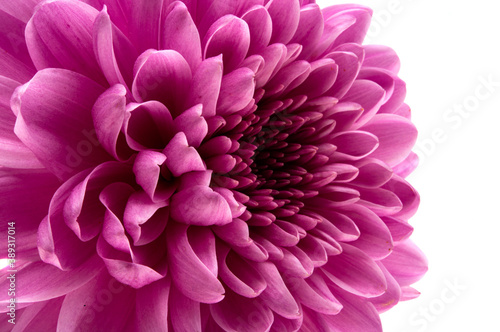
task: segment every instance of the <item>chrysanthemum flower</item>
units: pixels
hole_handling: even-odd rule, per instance
[[[406,222],[416,211],[420,196],[404,179],[417,165],[412,149],[418,132],[410,121],[410,108],[404,103],[405,85],[398,77],[399,61],[393,50],[383,46],[361,46],[370,21],[371,10],[357,5],[336,5],[322,10],[311,0],[16,0],[0,0],[0,217],[2,236],[6,238],[8,222],[15,223],[15,331],[378,331],[382,329],[378,314],[419,293],[410,287],[427,269],[425,257],[408,238],[413,228]],[[8,311],[10,279],[0,279],[1,312]],[[2,331],[12,327],[5,312],[1,321]],[[7,257],[6,239],[1,239],[0,255]]]

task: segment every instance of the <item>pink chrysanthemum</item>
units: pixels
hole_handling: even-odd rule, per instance
[[[2,237],[15,227],[15,331],[364,331],[381,331],[379,313],[419,294],[410,287],[428,268],[423,254],[408,239],[412,229],[406,221],[416,212],[420,197],[404,179],[416,166],[416,156],[411,152],[417,133],[404,100],[406,86],[397,76],[400,60],[387,46],[361,46],[370,21],[371,10],[357,5],[337,5],[322,10],[311,0],[16,0],[0,0],[0,217]],[[13,328],[9,319],[10,283],[3,272],[0,282],[1,331]],[[7,242],[2,238],[1,257],[7,257]]]

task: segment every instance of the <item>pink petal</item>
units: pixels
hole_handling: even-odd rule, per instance
[[[330,329],[337,331],[359,331],[382,332],[382,328],[379,315],[373,304],[360,297],[351,294],[336,286],[332,286],[332,290],[343,305],[343,309],[336,315],[325,315],[321,317],[327,322]]]
[[[186,136],[183,132],[179,132],[173,137],[163,151],[167,158],[165,163],[174,176],[179,176],[185,173],[195,171],[202,171],[206,170],[202,160],[197,151],[192,147],[188,145]]]
[[[173,121],[171,113],[162,103],[152,100],[140,104],[130,103],[127,105],[125,117],[122,129],[125,135],[125,139],[129,147],[135,150],[139,151],[151,149],[162,149],[170,140],[175,132],[173,126]]]
[[[414,243],[409,240],[401,242],[396,245],[391,255],[384,259],[382,262],[389,272],[397,281],[402,286],[407,286],[421,279],[428,269],[428,263],[426,258],[422,252]]]
[[[290,43],[297,43],[303,46],[302,52],[299,57],[301,59],[308,59],[315,49],[323,34],[324,26],[323,16],[320,7],[316,4],[309,4],[301,7],[299,24],[295,33]]]
[[[371,157],[380,159],[381,160],[391,167],[398,164],[404,160],[409,154],[416,141],[417,135],[417,131],[414,125],[408,120],[400,116],[389,114],[379,114],[374,116],[372,120],[361,128],[361,129],[372,133],[377,136],[380,144],[376,151],[371,154]]]
[[[24,34],[26,23],[12,16],[5,12],[0,10],[0,48],[9,55],[17,59],[22,63],[32,68],[32,62],[29,55],[24,36]],[[2,4],[0,4],[1,9]]]
[[[134,62],[138,55],[136,50],[129,40],[123,34],[112,22],[105,7],[96,18],[93,27],[93,42],[94,52],[103,73],[110,85],[121,84],[126,87],[129,95],[128,87],[132,83],[133,77],[133,68]]]
[[[394,242],[398,242],[406,240],[410,236],[413,231],[413,227],[406,221],[396,218],[387,216],[382,218],[386,225],[389,229]]]
[[[6,52],[1,51],[0,54],[0,75],[11,79],[17,82],[24,83],[30,80],[36,72],[36,70],[33,65],[24,64],[23,62],[12,55]]]
[[[362,250],[374,260],[379,260],[388,256],[393,248],[393,240],[390,231],[383,221],[373,212],[368,209],[358,205],[354,205],[345,208],[342,212],[343,214],[353,220],[360,232],[359,238],[351,244]]]
[[[203,255],[211,255],[210,261],[215,260],[215,238],[207,233],[212,231],[207,229],[198,240],[202,242],[196,243],[191,243],[188,237],[188,230],[189,226],[173,222],[169,224],[167,232],[167,240],[169,267],[169,272],[176,287],[186,296],[195,301],[206,303],[215,303],[221,301],[224,297],[224,288],[213,272],[206,264],[192,246],[205,248]]]
[[[46,68],[64,68],[85,75],[100,83],[104,84],[105,80],[94,54],[92,35],[93,24],[98,14],[97,10],[81,2],[69,1],[57,1],[53,2],[46,2],[40,6],[28,23],[26,29],[26,38],[28,49],[35,66],[39,70]]]
[[[365,188],[358,188],[360,195],[360,199],[359,204],[367,207],[378,215],[381,216],[393,215],[398,213],[402,210],[403,206],[402,202],[395,193],[389,190],[378,188],[371,189]]]
[[[266,287],[267,283],[255,268],[228,248],[224,246],[219,246],[217,251],[219,268],[219,275],[223,282],[233,291],[247,298],[253,298],[259,296]]]
[[[201,322],[200,303],[187,297],[180,291],[176,287],[172,287],[171,290],[169,300],[169,310],[170,318],[174,331],[202,331]]]
[[[294,0],[290,1],[286,0],[271,0],[265,5],[272,19],[273,23],[271,43],[278,43],[287,44],[293,37],[299,25],[300,17],[300,5],[298,0]]]
[[[15,134],[13,129],[15,124],[16,118],[11,108],[11,97],[15,90],[21,83],[0,75],[0,165],[4,167],[21,168],[43,168],[42,164],[37,160],[35,156],[19,139]],[[13,100],[15,104],[17,100]]]
[[[394,50],[386,46],[378,45],[364,45],[363,47],[365,50],[365,59],[363,63],[363,67],[371,67],[382,68],[390,71],[397,75],[400,67],[400,62],[398,57]]]
[[[69,331],[80,329],[91,330],[96,326],[109,331],[115,329],[124,330],[129,320],[133,319],[133,313],[135,309],[135,293],[130,287],[123,285],[108,275],[107,271],[103,271],[86,284],[76,290],[67,294],[64,299],[59,316],[57,330],[64,331]],[[116,317],[123,317],[124,319],[117,320]]]
[[[12,332],[27,331],[34,331],[38,330],[45,331],[55,331],[57,328],[57,321],[64,297],[61,297],[47,301],[39,302],[30,305],[23,310],[22,313],[16,310],[16,319],[14,328],[11,330]],[[7,331],[8,327],[4,330]],[[11,325],[13,324],[9,323],[7,324]],[[18,303],[17,307],[19,307]]]
[[[102,146],[111,156],[120,161],[124,161],[130,157],[132,151],[127,147],[123,136],[120,132],[126,115],[126,97],[127,91],[125,87],[121,85],[114,85],[99,96],[92,109],[92,117],[97,137]]]
[[[163,200],[168,200],[175,190],[175,186],[171,183],[162,180],[161,175],[160,177],[161,168],[166,158],[165,154],[158,152],[149,150],[145,150],[138,153],[138,154],[134,162],[133,170],[136,177],[136,181],[144,190],[152,201],[156,203]]]
[[[168,325],[169,304],[168,304],[170,295],[171,285],[171,281],[168,275],[166,277],[141,288],[136,291],[136,300],[135,315],[136,319],[135,330],[139,332],[146,332],[153,331],[156,329],[166,329]]]
[[[197,185],[181,191],[173,195],[171,201],[171,216],[178,222],[190,225],[208,226],[209,225],[224,225],[232,222],[232,215],[230,206],[224,197],[207,186]]]
[[[25,23],[27,23],[31,17],[37,5],[42,0],[27,0],[22,2],[16,3],[8,1],[0,1],[0,10],[1,10],[20,20]]]
[[[16,273],[16,300],[17,304],[44,301],[59,297],[71,292],[92,280],[103,270],[103,264],[97,256],[93,256],[79,267],[71,271],[62,271],[56,267],[40,262],[35,262],[31,263]],[[0,288],[7,290],[10,283],[9,279],[4,278],[0,284]],[[0,294],[0,301],[3,303],[9,301],[8,292],[4,292],[5,294]]]
[[[359,160],[373,153],[379,147],[379,141],[377,136],[365,131],[347,131],[332,136],[329,142],[337,146],[337,152],[336,157],[348,160]]]
[[[355,18],[355,23],[350,26],[337,37],[332,45],[332,48],[345,43],[351,43],[362,44],[369,27],[372,15],[372,11],[370,8],[359,5],[352,5],[349,4],[345,5],[337,5],[326,8],[323,12],[325,18],[335,14],[348,15]]]
[[[47,69],[38,72],[29,83],[17,89],[14,96],[16,108],[18,115],[14,131],[21,140],[51,172],[62,178],[66,178],[79,171],[95,165],[106,160],[110,157],[101,147],[93,129],[93,124],[90,111],[94,102],[103,91],[102,87],[86,77],[71,71],[59,69]]]
[[[130,1],[127,25],[130,37],[130,39],[137,48],[139,52],[143,52],[147,49],[158,49],[159,46],[160,24],[161,13],[164,0],[133,0],[135,1]],[[118,6],[123,6],[127,2],[119,1]],[[167,5],[171,1],[166,1]]]
[[[192,74],[189,65],[181,54],[173,50],[166,50],[160,51],[148,50],[139,57],[136,63],[134,71],[135,77],[132,87],[132,92],[135,99],[140,102],[151,100],[155,100],[164,104],[173,114],[178,115],[184,110],[184,105],[186,97],[188,96]]]
[[[123,260],[124,254],[117,251],[106,242],[103,237],[100,237],[97,244],[97,252],[104,262],[110,275],[123,284],[128,285],[136,289],[138,289],[144,286],[152,283],[164,277],[166,273],[161,273],[148,266],[133,262]]]
[[[229,73],[238,67],[244,59],[249,49],[250,41],[250,35],[249,28],[246,22],[239,18],[231,15],[226,15],[217,20],[209,29],[203,43],[204,47],[203,56],[205,59],[223,54],[222,58],[224,63],[224,73]]]
[[[379,110],[385,100],[386,94],[385,90],[377,84],[372,81],[359,79],[354,82],[350,89],[342,99],[344,101],[357,103],[363,107],[363,112],[357,120],[353,128],[358,128],[360,127],[372,119]]]
[[[36,246],[36,237],[38,226],[47,213],[50,200],[53,194],[59,186],[59,181],[51,174],[43,170],[17,170],[0,168],[0,218],[6,221],[0,225],[0,230],[3,234],[7,234],[8,228],[8,222],[15,221],[16,240],[15,245],[16,252],[25,258],[31,255],[38,258]],[[4,241],[0,246],[4,251],[7,256],[8,241]]]
[[[193,73],[200,63],[202,59],[201,52],[201,42],[198,30],[185,4],[179,1],[175,1],[167,8],[164,7],[161,21],[160,32],[160,49],[171,49],[180,53],[190,66]]]
[[[217,115],[226,116],[241,110],[252,101],[255,88],[254,72],[247,68],[240,68],[227,75],[226,74],[222,80],[220,93],[217,105]]]
[[[383,294],[387,288],[386,280],[381,270],[372,259],[359,249],[347,244],[342,244],[343,253],[329,257],[328,263],[321,267],[321,270],[338,286],[352,294],[364,297],[374,297]]]
[[[149,243],[158,238],[165,228],[168,221],[169,210],[163,208],[168,205],[168,201],[163,201],[153,202],[149,196],[143,192],[136,192],[131,195],[127,202],[123,218],[124,227],[133,240],[135,246],[141,246]]]
[[[395,166],[393,168],[394,173],[399,175],[400,177],[405,178],[415,170],[418,165],[419,161],[418,155],[414,152],[410,152],[410,154],[406,157],[407,158]]]
[[[225,225],[217,226],[216,225],[212,226],[212,229],[217,236],[231,246],[244,247],[249,246],[252,242],[249,236],[249,228],[247,223],[238,218],[234,218],[231,223]]]
[[[389,273],[382,263],[377,262],[378,265],[384,273],[384,275],[386,278],[388,287],[386,292],[382,295],[378,297],[369,299],[371,303],[373,303],[378,312],[382,313],[388,310],[397,305],[400,300],[401,296],[401,289],[399,285],[392,275]]]
[[[353,84],[358,74],[361,65],[360,60],[354,53],[348,52],[334,52],[327,55],[327,57],[333,59],[338,66],[338,75],[336,80],[328,94],[334,97],[339,99],[343,97],[349,90]]]
[[[250,44],[248,53],[249,55],[256,54],[260,54],[260,51],[266,47],[267,47],[271,39],[272,31],[272,20],[268,12],[265,7],[259,6],[255,6],[245,13],[241,18],[248,24],[250,33]]]
[[[356,162],[356,166],[359,170],[359,174],[351,183],[361,187],[372,188],[380,187],[386,183],[392,178],[393,172],[391,168],[381,161],[377,159],[371,158],[365,158],[357,163]]]
[[[401,210],[397,213],[392,216],[407,220],[413,216],[416,212],[420,203],[420,197],[417,191],[406,181],[399,176],[395,175],[390,181],[385,184],[383,188],[392,191],[396,195],[403,205]]]
[[[269,262],[265,262],[261,263],[257,263],[254,265],[259,273],[263,276],[267,283],[267,287],[260,296],[263,302],[271,309],[278,314],[286,318],[295,319],[300,318],[300,310],[297,303],[286,286],[278,270],[275,265]]]
[[[189,145],[195,147],[199,147],[201,143],[205,138],[208,132],[208,126],[206,121],[202,115],[203,111],[202,108],[202,104],[198,104],[185,111],[180,115],[176,117],[173,124],[176,130],[180,132],[181,130],[185,134]]]
[[[273,323],[273,312],[266,306],[256,299],[250,299],[236,294],[228,290],[223,301],[210,305],[210,312],[213,318],[224,331],[252,332],[255,331],[268,331]]]
[[[192,86],[189,94],[187,106],[191,107],[200,103],[203,105],[202,112],[204,117],[208,118],[216,114],[216,107],[219,96],[222,78],[223,69],[222,68],[222,54],[216,57],[205,59],[194,72]]]

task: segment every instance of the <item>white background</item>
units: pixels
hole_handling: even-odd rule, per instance
[[[500,238],[500,171],[499,167],[500,137],[500,5],[493,0],[458,1],[446,0],[351,0],[373,8],[374,14],[366,43],[388,45],[397,51],[402,63],[400,77],[407,82],[407,103],[411,106],[413,120],[419,130],[419,137],[416,148],[421,158],[420,166],[408,179],[421,194],[420,211],[409,221],[415,228],[412,238],[426,254],[429,260],[429,273],[414,286],[422,293],[418,299],[400,304],[381,316],[385,332],[447,331],[500,331]],[[337,0],[317,0],[321,7],[342,3]],[[485,84],[490,79],[494,84]]]

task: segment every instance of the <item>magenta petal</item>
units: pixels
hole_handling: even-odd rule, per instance
[[[217,104],[217,114],[219,115],[226,116],[241,110],[252,101],[255,88],[254,72],[248,68],[240,68],[227,75],[226,74],[222,80],[219,98]]]
[[[396,175],[389,181],[385,184],[383,188],[392,191],[396,195],[403,205],[401,210],[397,213],[392,216],[395,217],[407,220],[413,216],[416,212],[420,203],[420,197],[418,193],[407,181]]]
[[[396,218],[385,216],[387,217],[382,217],[382,219],[391,232],[391,235],[395,243],[406,240],[410,236],[413,231],[413,227],[406,221]]]
[[[249,236],[249,229],[248,224],[240,219],[234,218],[231,223],[225,225],[219,226],[213,226],[212,229],[217,236],[231,246],[244,247],[249,246],[252,242]]]
[[[168,199],[173,193],[175,189],[175,186],[160,179],[161,166],[164,162],[166,158],[165,154],[155,151],[146,150],[138,153],[134,163],[133,170],[136,177],[136,181],[144,190],[152,201],[155,202]]]
[[[113,278],[105,271],[104,271],[81,287],[69,293],[65,296],[59,316],[58,323],[58,331],[70,331],[80,329],[89,330],[96,326],[108,331],[115,329],[122,330],[127,326],[128,320],[134,317],[133,312],[135,309],[135,293],[131,288],[121,284]],[[124,319],[116,320],[115,317],[123,317]],[[102,303],[107,303],[107,305],[102,305]]]
[[[348,4],[346,5],[339,5],[328,7],[323,12],[326,18],[333,14],[347,15],[352,17],[355,19],[355,23],[350,26],[338,36],[332,46],[333,48],[344,43],[352,43],[361,44],[363,41],[367,32],[371,21],[372,11],[370,8],[359,5],[352,5]]]
[[[408,120],[400,116],[389,114],[379,114],[374,116],[370,122],[364,125],[361,129],[365,131],[370,132],[377,136],[379,140],[379,147],[371,155],[371,157],[380,159],[390,166],[396,165],[403,161],[410,153],[416,141],[417,135],[417,131],[414,125]]]
[[[174,331],[202,331],[201,315],[200,310],[200,303],[189,298],[184,295],[175,286],[171,288],[170,296],[168,302],[170,313],[170,319]]]
[[[286,318],[295,319],[300,318],[300,310],[297,303],[286,286],[278,270],[275,265],[269,262],[265,262],[261,263],[257,263],[254,265],[267,282],[267,287],[260,296],[260,297],[265,304],[275,312]]]
[[[53,2],[46,2],[40,6],[27,25],[26,32],[26,40],[31,57],[38,70],[51,67],[67,69],[85,75],[100,83],[105,81],[94,54],[92,35],[93,24],[98,14],[97,10],[81,2],[71,1],[57,1]]]
[[[20,83],[9,78],[0,76],[0,165],[4,167],[21,168],[43,168],[42,164],[40,163],[31,150],[28,149],[19,139],[15,134],[13,130],[15,125],[16,117],[11,108],[11,97],[15,90],[20,84]],[[14,98],[13,103],[17,102],[16,98]],[[15,105],[14,109],[19,109]]]
[[[342,304],[339,302],[328,288],[322,276],[313,273],[308,279],[296,278],[289,278],[289,286],[301,304],[310,308],[317,312],[328,315],[334,315],[340,312],[342,308]]]
[[[216,106],[220,91],[223,70],[222,67],[222,55],[216,57],[207,59],[202,62],[194,72],[193,81],[189,95],[187,106],[190,107],[200,103],[203,105],[202,111],[203,116],[208,118],[216,114]]]
[[[371,133],[364,131],[346,131],[334,135],[330,138],[329,142],[337,146],[337,152],[338,158],[344,158],[348,160],[358,160],[367,156],[377,149],[379,145],[379,141],[377,136]],[[339,153],[343,154],[340,157]]]
[[[15,324],[13,331],[34,331],[38,330],[43,331],[57,331],[57,322],[59,314],[64,297],[60,297],[47,301],[37,302],[28,306],[21,311],[19,309],[23,304],[17,304],[16,306],[17,312]],[[7,331],[10,327],[0,325],[0,329]],[[5,324],[11,325],[13,324],[7,321]]]
[[[16,300],[17,304],[43,301],[59,297],[71,292],[92,280],[96,277],[100,271],[104,270],[103,264],[97,256],[93,256],[79,267],[71,271],[62,271],[56,267],[40,262],[35,262],[31,263],[16,273]],[[0,288],[8,290],[10,282],[6,277],[0,284]],[[3,304],[9,301],[10,296],[7,293],[0,295],[0,300]]]
[[[149,196],[145,193],[140,191],[132,194],[128,200],[125,209],[123,219],[124,226],[128,233],[134,241],[134,245],[139,246],[147,244],[158,238],[158,237],[164,230],[168,221],[168,217],[169,213],[168,209],[162,209],[169,203],[165,201],[153,202]]]
[[[167,158],[165,163],[174,176],[179,176],[185,173],[195,171],[205,171],[206,169],[201,158],[196,150],[192,147],[188,145],[187,137],[183,132],[179,132],[173,137],[163,151]]]
[[[186,296],[195,301],[206,303],[215,303],[221,301],[224,297],[224,288],[213,272],[198,255],[188,237],[188,229],[190,226],[174,223],[169,224],[167,232],[167,244],[168,248],[169,272],[176,287]],[[215,255],[215,240],[213,235],[209,235],[210,230],[206,230],[203,237],[197,240],[202,241],[193,245],[204,248],[207,251],[203,254],[208,254]],[[213,257],[209,260],[213,261]]]
[[[261,50],[268,46],[271,39],[272,31],[272,20],[268,12],[265,7],[259,6],[253,7],[241,17],[244,21],[248,24],[250,33],[250,44],[248,54],[250,55],[255,54],[259,54]]]
[[[158,49],[159,45],[160,25],[161,12],[164,2],[167,6],[170,1],[158,0],[135,0],[133,1],[119,1],[118,6],[119,9],[123,10],[124,5],[127,6],[127,2],[130,3],[128,15],[129,15],[123,25],[128,26],[128,30],[130,39],[137,48],[140,53],[148,49]]]
[[[156,50],[148,50],[139,57],[134,68],[135,78],[132,87],[132,92],[135,99],[140,102],[151,100],[156,100],[162,103],[172,112],[176,115],[181,113],[184,109],[185,100],[188,95],[192,76],[191,69],[183,56],[176,51],[172,50],[154,51]]]
[[[224,225],[232,222],[232,215],[230,206],[224,197],[207,186],[197,185],[174,194],[171,200],[171,216],[177,221],[184,224],[204,226],[213,225]]]
[[[393,248],[393,240],[390,232],[388,228],[378,215],[366,208],[357,205],[353,205],[350,207],[346,207],[342,213],[354,221],[360,232],[359,238],[351,244],[362,250],[374,260],[379,260],[388,256],[391,252]]]
[[[351,183],[361,187],[374,188],[382,186],[390,180],[393,174],[393,170],[384,163],[377,159],[371,158],[365,158],[356,164],[356,166],[359,170],[359,174]]]
[[[330,329],[334,331],[359,331],[382,332],[382,327],[379,315],[373,304],[360,297],[351,294],[335,286],[332,286],[332,290],[343,305],[343,309],[336,315],[329,315],[322,316],[327,323]]]
[[[32,61],[31,61],[24,36],[26,23],[12,16],[5,12],[0,10],[0,47],[4,53],[17,59],[22,63],[32,68]]]
[[[393,168],[394,173],[399,175],[400,177],[405,178],[414,171],[417,166],[418,166],[419,160],[418,156],[415,152],[410,152],[410,154],[406,157],[407,158],[395,166]]]
[[[137,52],[134,47],[118,28],[113,24],[106,10],[107,9],[103,9],[96,18],[93,27],[93,42],[94,52],[103,73],[110,85],[121,84],[126,87],[129,94],[128,87],[132,82],[133,67],[135,59],[137,58]]]
[[[128,261],[125,261],[121,258],[124,257],[123,253],[117,251],[106,242],[103,237],[100,237],[97,244],[97,252],[104,262],[110,275],[123,284],[128,285],[136,289],[138,289],[144,286],[152,283],[164,277],[166,275],[155,270],[148,266]]]
[[[199,34],[197,28],[192,19],[185,4],[179,1],[175,1],[167,8],[164,7],[164,11],[160,28],[160,49],[171,49],[180,53],[188,63],[193,71],[197,68],[202,59],[201,52],[201,43]]]
[[[228,290],[223,301],[210,305],[210,312],[213,318],[224,331],[252,332],[255,331],[268,331],[273,321],[273,312],[266,306],[261,304],[258,299],[250,299],[236,294]]]
[[[29,21],[37,5],[42,0],[29,0],[17,3],[7,1],[0,1],[0,9],[1,10],[20,20],[25,23]]]
[[[15,221],[16,240],[15,247],[16,251],[21,257],[26,258],[30,256],[38,258],[36,246],[36,237],[38,226],[47,213],[47,207],[50,202],[51,197],[59,185],[59,181],[51,174],[43,170],[17,170],[1,168],[0,173],[0,219],[7,221],[0,225],[0,232],[7,234],[9,221]],[[8,242],[4,241],[0,246],[4,251],[6,256],[8,252]]]
[[[329,90],[329,95],[339,99],[343,97],[349,90],[354,82],[358,74],[359,70],[361,66],[360,60],[354,53],[348,52],[334,52],[327,55],[327,57],[333,59],[338,66],[338,74],[337,78],[330,91]]]
[[[391,255],[384,259],[382,262],[387,269],[401,286],[407,286],[421,279],[428,269],[428,263],[426,258],[422,252],[411,240],[406,240],[408,241],[401,242],[396,245]]]
[[[159,332],[167,329],[168,324],[169,304],[168,304],[170,295],[171,285],[170,277],[168,276],[141,288],[136,291],[135,324],[135,331],[140,332],[148,332],[160,329]]]
[[[236,68],[244,59],[249,49],[250,41],[250,34],[248,24],[240,18],[230,15],[226,15],[215,22],[208,31],[203,43],[204,47],[204,59],[223,54],[224,69],[224,73],[229,73]]]
[[[354,128],[358,128],[360,127],[372,119],[379,110],[385,100],[386,92],[383,88],[374,82],[369,80],[358,79],[353,84],[349,90],[343,98],[343,101],[352,102],[359,104],[363,107],[363,112],[359,118],[356,121]]]
[[[90,111],[99,94],[103,92],[103,88],[84,76],[70,71],[59,69],[47,69],[38,72],[30,82],[16,90],[17,106],[18,115],[15,127],[15,133],[21,140],[49,170],[61,178],[66,178],[73,174],[104,161],[110,157],[102,148],[93,130],[93,123]]]
[[[316,4],[310,4],[300,8],[300,18],[298,27],[290,43],[297,43],[303,46],[302,52],[299,57],[301,59],[308,59],[315,49],[323,34],[324,28],[323,16],[320,7]]]
[[[386,46],[378,45],[366,45],[362,47],[365,49],[365,59],[363,63],[363,67],[373,67],[382,68],[390,71],[396,74],[399,70],[400,66],[400,62],[398,57],[394,50]]]
[[[208,132],[208,126],[206,121],[202,115],[203,111],[202,104],[198,104],[185,111],[174,120],[173,124],[176,130],[180,132],[181,130],[186,135],[187,141],[189,145],[195,147],[199,147],[201,143],[205,138]]]
[[[223,282],[236,293],[247,298],[254,298],[260,295],[267,286],[266,282],[256,269],[250,264],[226,247],[221,246],[217,249],[219,265],[219,275]]]
[[[373,260],[361,250],[347,244],[342,244],[342,253],[338,255],[329,257],[329,261],[321,269],[335,284],[352,294],[364,297],[373,297],[378,296],[384,293],[387,287],[386,280],[383,273]]]
[[[98,139],[104,149],[112,156],[116,159],[124,162],[130,154],[130,150],[126,145],[124,138],[120,133],[126,114],[126,97],[127,91],[125,87],[121,85],[114,85],[103,93],[97,100],[92,109],[92,115],[95,131]]]
[[[271,43],[278,43],[287,44],[293,37],[299,25],[300,15],[300,7],[299,0],[294,0],[290,1],[286,0],[271,0],[265,5],[271,17],[273,22]]]
[[[377,262],[378,265],[384,273],[384,275],[386,278],[388,287],[386,292],[382,295],[378,297],[369,299],[371,303],[373,303],[378,312],[382,313],[388,310],[397,305],[400,300],[401,296],[401,289],[399,285],[392,275],[390,274],[381,262]]]

